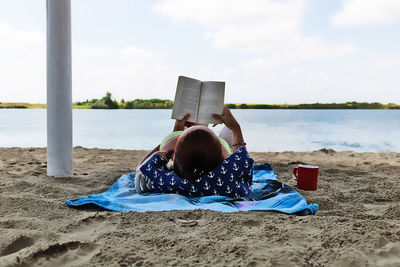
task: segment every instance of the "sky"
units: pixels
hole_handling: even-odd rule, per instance
[[[225,103],[267,103],[273,104],[322,103],[358,101],[389,103],[400,103],[400,0],[394,0],[161,0],[71,0],[72,10],[72,45],[73,101],[100,98],[108,91],[117,99],[155,98],[174,99],[178,75],[183,75],[203,80],[226,81]],[[19,102],[46,103],[46,0],[0,0],[0,102]]]

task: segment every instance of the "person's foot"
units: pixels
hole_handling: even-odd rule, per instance
[[[135,186],[136,192],[140,194],[141,193],[150,192],[152,187],[149,179],[145,177],[139,169],[136,173],[135,178]]]

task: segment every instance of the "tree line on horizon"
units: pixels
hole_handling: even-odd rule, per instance
[[[228,103],[224,106],[230,109],[400,109],[400,105],[392,103],[387,104],[383,104],[376,102],[371,103],[365,102],[347,102],[345,103],[322,103],[300,104],[249,104],[241,103],[243,104]],[[88,106],[93,109],[173,109],[173,101],[169,100],[153,98],[154,99],[138,99],[127,101],[123,99],[119,102],[112,98],[112,94],[108,91],[103,98],[97,99],[87,100],[83,102],[75,102],[74,104],[78,106]]]
[[[356,102],[339,103],[322,103],[300,104],[262,104],[228,103],[224,106],[231,109],[400,109],[400,105],[392,103],[384,104],[376,102],[369,103],[367,102]],[[88,109],[173,109],[173,101],[171,100],[152,98],[154,99],[136,99],[128,101],[122,99],[119,101],[113,98],[111,93],[107,92],[105,96],[100,99],[94,99],[73,103],[73,108]],[[45,104],[14,103],[0,103],[0,108],[46,108]]]

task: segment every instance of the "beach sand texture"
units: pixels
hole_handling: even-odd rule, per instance
[[[0,266],[58,266],[167,266],[171,265],[188,266],[318,266],[322,265],[341,266],[400,266],[400,153],[370,153],[336,152],[328,150],[308,152],[251,153],[257,163],[268,162],[272,164],[279,180],[291,185],[296,183],[292,175],[293,167],[300,163],[320,165],[319,189],[313,192],[299,191],[311,203],[319,203],[320,209],[315,216],[292,216],[271,212],[249,212],[223,213],[204,210],[136,213],[138,212],[119,213],[92,209],[71,209],[64,204],[64,200],[89,194],[103,192],[124,173],[134,171],[137,164],[147,151],[91,149],[76,147],[74,151],[75,178],[69,179],[57,179],[46,176],[46,150],[42,148],[0,148]]]

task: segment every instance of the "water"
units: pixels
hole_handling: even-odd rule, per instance
[[[311,151],[323,148],[330,148],[338,151],[349,150],[360,152],[400,152],[400,110],[234,110],[232,111],[242,127],[244,137],[250,151]],[[83,110],[73,109],[74,126],[74,146],[122,149],[152,149],[158,144],[162,138],[172,130],[174,122],[170,118],[172,110]],[[0,109],[0,147],[46,147],[46,109]],[[218,126],[214,128],[218,133],[222,126]]]

